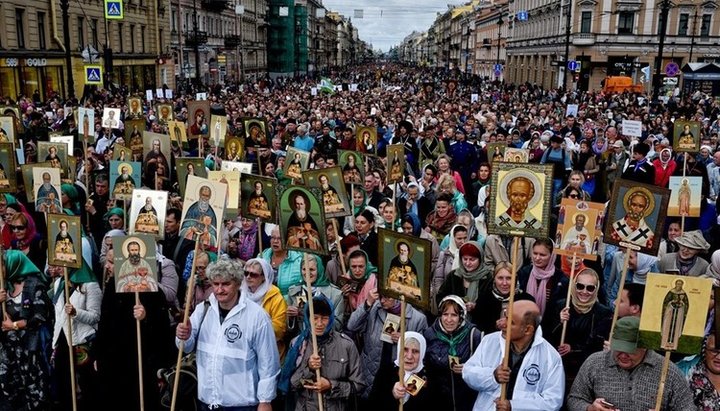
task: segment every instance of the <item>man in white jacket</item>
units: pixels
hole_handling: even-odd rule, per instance
[[[511,344],[511,355],[508,367],[502,367],[505,348],[506,325],[501,325],[501,331],[493,333],[485,337],[476,351],[463,367],[463,379],[472,388],[478,391],[473,411],[516,411],[531,410],[546,411],[559,410],[563,404],[564,390],[564,373],[561,358],[556,350],[543,338],[540,326],[540,312],[537,305],[530,301],[518,301],[513,304],[513,318],[510,334]],[[501,383],[507,383],[507,400],[500,400]]]
[[[240,293],[243,271],[242,266],[228,259],[221,259],[206,268],[206,275],[213,287],[213,293],[209,299],[210,305],[200,304],[191,316],[189,324],[179,324],[176,331],[176,345],[180,345],[181,340],[185,341],[184,352],[192,352],[197,345],[197,357],[199,410],[222,409],[236,411],[256,410],[261,411],[271,411],[271,401],[275,398],[277,377],[280,371],[279,355],[270,318],[263,308]]]

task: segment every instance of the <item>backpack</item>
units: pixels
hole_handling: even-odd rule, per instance
[[[172,400],[173,389],[176,373],[180,372],[176,405],[176,409],[182,411],[196,411],[196,399],[198,391],[198,384],[196,358],[195,350],[184,356],[181,361],[179,371],[174,364],[171,368],[165,368],[157,370],[157,375],[160,386],[160,399],[161,405],[165,408],[170,409]],[[198,329],[198,335],[210,305],[210,301],[206,300],[203,302],[204,310]]]

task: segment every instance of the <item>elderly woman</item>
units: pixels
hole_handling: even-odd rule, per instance
[[[423,361],[425,357],[427,346],[426,341],[422,334],[416,332],[408,331],[405,335],[404,353],[398,352],[394,364],[384,363],[378,372],[370,394],[370,405],[367,409],[384,410],[391,410],[397,408],[399,400],[403,402],[405,411],[428,410],[434,409],[431,405],[431,394],[428,387],[432,384],[428,380]],[[398,372],[401,360],[404,365],[404,381],[400,382]],[[417,380],[422,380],[422,386],[418,387]]]
[[[459,252],[460,263],[457,268],[450,273],[438,291],[436,298],[440,300],[449,295],[456,295],[464,299],[467,304],[468,311],[473,311],[476,302],[479,296],[484,294],[487,289],[491,288],[492,284],[492,277],[490,269],[487,265],[483,264],[483,258],[482,251],[477,242],[470,241],[464,244],[460,247]]]
[[[345,302],[342,293],[338,287],[333,284],[327,279],[321,257],[314,254],[305,254],[301,261],[301,269],[303,277],[303,284],[290,287],[289,291],[285,298],[287,305],[287,313],[288,327],[291,333],[296,333],[300,331],[303,325],[302,319],[303,313],[302,309],[308,300],[308,294],[306,284],[306,280],[312,284],[312,296],[323,294],[331,302],[334,310],[334,319],[335,326],[338,331],[342,331],[344,323]]]
[[[558,351],[563,358],[567,382],[572,382],[581,365],[589,354],[603,350],[603,342],[608,339],[612,315],[612,311],[598,301],[599,283],[599,276],[593,269],[585,268],[577,273],[571,284],[571,299],[569,308],[565,308],[566,301],[564,297],[556,301],[550,312],[546,312],[544,320],[543,329],[548,331],[546,339],[558,348]],[[563,323],[568,323],[564,342],[560,345]]]
[[[47,294],[47,279],[23,252],[16,250],[9,250],[4,253],[5,275],[6,282],[0,290],[0,303],[6,305],[7,316],[2,318],[0,346],[0,409],[15,410],[34,410],[47,408],[49,404],[49,374],[48,363],[50,356],[50,339],[52,324],[52,303]]]
[[[258,255],[260,251],[259,246],[258,235],[259,225],[255,220],[247,218],[240,218],[240,229],[233,233],[233,234],[229,240],[229,245],[228,252],[231,257],[240,259],[246,261]]]
[[[499,330],[499,326],[498,321],[504,317],[504,313],[509,303],[511,287],[511,274],[512,266],[507,262],[499,262],[495,267],[493,276],[492,287],[486,290],[478,296],[471,320],[480,330],[485,335]],[[534,301],[533,297],[524,291],[518,286],[515,287],[515,301],[524,300],[529,300]]]
[[[694,398],[694,402],[698,411],[716,411],[720,400],[720,347],[714,333],[710,333],[706,338],[702,348],[701,357],[696,365],[691,368],[688,378]]]
[[[70,299],[66,301],[62,281],[58,279],[51,297],[55,306],[55,324],[53,337],[54,357],[54,372],[59,403],[63,409],[70,409],[72,405],[67,337],[68,327],[68,317],[72,320],[73,339],[73,345],[77,358],[75,369],[79,390],[83,393],[78,404],[80,409],[93,409],[98,406],[95,396],[98,389],[95,385],[97,379],[96,372],[93,368],[92,348],[91,343],[94,338],[100,318],[102,292],[95,276],[87,264],[83,264],[81,269],[73,269],[70,275]],[[54,277],[62,277],[63,267],[51,266],[48,270],[54,273]]]
[[[362,391],[365,387],[362,377],[359,354],[352,340],[335,330],[332,304],[323,294],[313,297],[314,316],[312,329],[309,320],[309,307],[305,306],[305,325],[303,333],[294,339],[282,369],[278,388],[287,393],[290,387],[296,394],[295,410],[300,411],[318,409],[318,393],[322,393],[324,409],[331,411],[341,411],[350,409],[350,398],[356,393]],[[317,339],[319,355],[313,354],[313,348],[310,342],[310,332],[314,333]],[[316,370],[320,371],[320,379],[316,380]]]
[[[440,303],[438,309],[439,316],[431,327],[425,330],[424,335],[427,342],[427,352],[424,358],[427,369],[428,379],[435,383],[431,386],[427,386],[434,405],[432,409],[443,409],[452,404],[452,409],[458,411],[470,411],[473,407],[477,393],[468,387],[462,377],[463,364],[468,360],[480,343],[481,331],[474,327],[467,319],[467,314],[464,301],[458,296],[451,295],[444,298]]]
[[[696,230],[683,233],[683,234],[674,240],[679,246],[679,251],[675,253],[671,253],[667,254],[658,261],[658,270],[663,273],[676,274],[687,276],[699,276],[706,273],[709,263],[698,255],[705,252],[710,248],[710,244],[705,240],[700,230]]]
[[[287,331],[287,323],[286,319],[287,305],[277,286],[273,285],[274,273],[268,262],[262,259],[256,258],[246,261],[244,268],[244,275],[245,279],[241,286],[241,292],[249,299],[261,306],[267,312],[271,319],[281,361],[285,354],[285,335]]]
[[[440,252],[437,263],[434,270],[431,285],[431,295],[436,295],[445,280],[451,272],[459,267],[460,263],[459,251],[460,247],[468,241],[468,232],[467,227],[457,224],[451,228],[449,235],[450,239],[448,247]]]
[[[646,284],[647,274],[651,271],[657,271],[656,266],[657,259],[653,256],[631,250],[629,252],[628,270],[626,276],[626,283]],[[609,276],[606,280],[604,285],[607,305],[612,305],[617,297],[625,255],[625,251],[617,251],[614,256]]]
[[[360,305],[364,304],[369,292],[377,288],[377,277],[376,279],[377,268],[370,262],[366,252],[358,249],[351,252],[348,257],[348,272],[338,280],[341,285],[341,292],[346,298],[352,312]]]
[[[124,210],[118,207],[114,207],[109,210],[104,216],[104,218],[110,230],[117,229],[124,230],[124,221],[125,215]]]
[[[283,246],[279,226],[275,226],[271,231],[270,246],[262,252],[262,258],[270,263],[276,278],[276,284],[283,296],[287,295],[290,286],[298,285],[302,283],[300,267],[300,261],[303,257],[301,252],[284,249]]]
[[[460,173],[451,169],[451,158],[446,154],[441,154],[435,164],[437,168],[437,184],[439,189],[440,183],[440,178],[444,175],[448,175],[453,179],[455,183],[455,188],[463,195],[465,191]]]
[[[36,266],[44,268],[47,260],[47,247],[46,242],[41,235],[37,233],[35,224],[31,216],[26,212],[23,212],[15,214],[9,222],[9,225],[13,233],[14,238],[11,242],[12,248],[23,252]]]

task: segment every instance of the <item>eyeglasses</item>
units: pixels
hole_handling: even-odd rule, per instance
[[[579,292],[580,291],[586,290],[591,293],[595,291],[597,287],[596,285],[586,284],[580,283],[576,283],[576,288]]]
[[[263,274],[255,272],[249,271],[245,271],[244,273],[245,277],[258,278],[262,276]]]
[[[714,349],[706,349],[706,351],[711,357],[716,358],[720,357],[720,349],[716,348]]]
[[[196,271],[204,271],[206,268],[206,266],[198,265],[196,265]]]
[[[24,225],[9,225],[12,231],[21,231],[26,229],[26,226]]]
[[[579,195],[577,194],[571,194],[570,193],[569,198],[579,198]]]

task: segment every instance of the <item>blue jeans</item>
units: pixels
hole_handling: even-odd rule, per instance
[[[212,408],[208,405],[199,400],[197,402],[198,407],[198,411],[256,411],[258,407],[257,405],[251,406],[238,406],[226,407]]]

